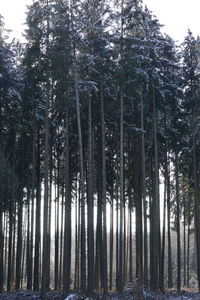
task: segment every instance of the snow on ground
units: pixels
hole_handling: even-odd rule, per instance
[[[168,291],[170,292],[159,293],[155,293],[145,292],[144,295],[144,300],[200,300],[200,293],[195,293],[183,291],[180,293],[175,292],[177,291]],[[125,291],[121,294],[111,293],[106,297],[105,295],[101,294],[97,294],[92,298],[88,298],[86,297],[82,294],[72,294],[68,296],[65,300],[121,300],[135,300],[132,294],[132,290],[128,290],[126,291]],[[0,293],[0,300],[40,300],[40,296],[39,293],[30,291],[17,291],[14,293],[7,293],[9,292]],[[46,300],[63,300],[61,291],[51,291],[46,294]]]

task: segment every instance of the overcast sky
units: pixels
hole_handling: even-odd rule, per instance
[[[189,27],[195,36],[200,33],[200,19],[199,15],[200,11],[200,0],[188,0],[190,1],[182,0],[144,0],[144,2],[148,7],[156,16],[159,20],[161,24],[165,25],[163,30],[168,34],[175,40],[182,42],[186,33]],[[13,35],[19,37],[20,37],[23,30],[23,26],[22,25],[25,21],[25,17],[26,5],[32,4],[32,0],[0,0],[0,12],[4,17],[7,29],[11,29],[14,31]]]

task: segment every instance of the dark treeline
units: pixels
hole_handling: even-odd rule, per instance
[[[178,291],[183,286],[189,286],[190,277],[191,245],[196,248],[196,272],[200,288],[200,227],[199,192],[200,178],[199,174],[200,146],[199,127],[200,123],[200,41],[189,31],[182,46],[177,48],[169,36],[162,34],[159,22],[139,0],[100,1],[90,0],[39,0],[28,7],[27,18],[26,45],[7,41],[2,17],[0,21],[0,258],[0,291],[22,288],[40,290],[43,298],[48,289],[62,289],[65,297],[71,290],[81,291],[89,295],[101,290],[105,293],[114,289],[120,292],[136,278],[143,280],[144,286],[156,290],[175,287]],[[191,235],[195,231],[195,245]],[[176,246],[172,241],[172,234],[176,241]]]

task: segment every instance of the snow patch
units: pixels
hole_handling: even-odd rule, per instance
[[[82,295],[72,294],[70,295],[66,298],[64,299],[67,300],[84,300],[85,299],[86,300],[85,296]]]

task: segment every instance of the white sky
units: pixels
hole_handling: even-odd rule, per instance
[[[23,23],[24,24],[25,23],[26,15],[25,16],[26,9],[26,5],[30,5],[32,2],[32,0],[0,0],[0,14],[4,17],[5,27],[7,29],[11,29],[13,32],[13,37],[21,38],[21,34],[24,29]]]
[[[169,35],[174,39],[178,41],[182,42],[186,33],[189,27],[195,36],[200,32],[200,19],[199,15],[200,11],[200,0],[192,0],[188,1],[184,0],[144,0],[144,4],[146,4],[150,10],[152,10],[156,16],[159,20],[161,24],[165,25],[164,30]],[[32,0],[0,0],[0,12],[4,17],[7,29],[13,29],[13,36],[20,38],[23,30],[23,26],[22,25],[25,21],[25,17],[26,5],[32,4]]]
[[[199,15],[200,11],[200,0],[144,0],[144,2],[150,10],[152,10],[162,25],[165,25],[163,31],[168,34],[176,41],[182,42],[189,28],[193,33],[196,37],[200,32],[200,19]]]

